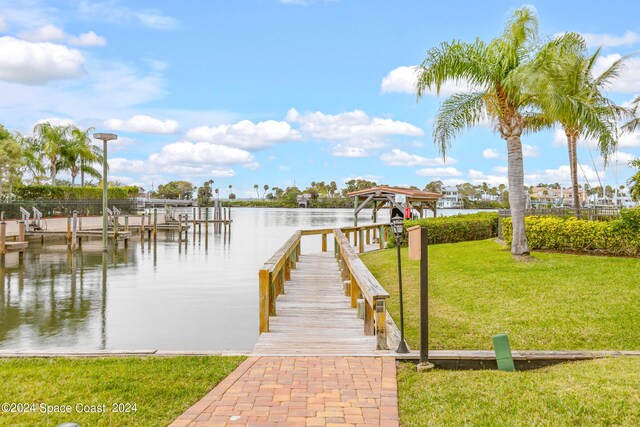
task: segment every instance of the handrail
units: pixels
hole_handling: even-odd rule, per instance
[[[386,300],[390,294],[383,288],[361,260],[342,231],[334,228],[335,248],[335,254],[339,261],[342,271],[342,276],[345,283],[345,295],[350,295],[351,308],[357,308],[360,297],[364,306],[364,329],[365,335],[376,335],[376,349],[388,349],[386,325]]]
[[[291,270],[295,268],[300,256],[301,237],[308,235],[322,235],[322,251],[327,252],[327,235],[333,234],[335,245],[336,258],[342,260],[340,264],[345,285],[350,287],[349,292],[352,307],[357,308],[359,298],[363,299],[365,324],[363,332],[367,335],[376,335],[376,349],[387,349],[386,334],[386,300],[389,295],[362,262],[351,245],[350,234],[353,233],[353,245],[358,247],[360,253],[364,252],[364,244],[371,244],[370,233],[373,229],[373,239],[378,232],[379,247],[383,248],[387,233],[388,224],[369,224],[363,226],[353,227],[298,230],[267,260],[259,271],[260,305],[260,333],[269,332],[269,316],[276,316],[276,300],[278,296],[285,293],[285,282],[291,279]]]

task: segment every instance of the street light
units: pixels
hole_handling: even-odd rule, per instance
[[[116,134],[106,133],[97,133],[93,135],[95,139],[102,140],[103,142],[103,173],[102,177],[103,185],[103,198],[102,203],[103,225],[102,236],[103,234],[103,251],[106,252],[108,248],[108,230],[107,209],[108,203],[107,180],[107,141],[116,140],[117,136]]]
[[[404,333],[403,297],[402,286],[401,261],[401,256],[400,247],[404,229],[403,218],[397,214],[391,220],[391,228],[394,234],[397,250],[398,271],[399,289],[400,317],[400,328],[401,336],[399,345],[396,352],[401,354],[410,353],[406,343]]]

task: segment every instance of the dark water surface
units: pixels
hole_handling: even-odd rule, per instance
[[[250,350],[258,337],[258,268],[298,229],[353,225],[352,209],[266,209],[232,208],[233,225],[229,234],[218,233],[210,226],[208,235],[189,235],[187,242],[179,243],[175,234],[158,233],[157,243],[132,238],[127,249],[111,250],[103,256],[100,239],[84,242],[82,250],[71,253],[63,242],[40,244],[32,241],[22,266],[18,265],[17,254],[8,254],[4,268],[0,267],[3,285],[0,289],[0,350],[94,350],[98,349],[119,350],[145,349],[180,350]],[[320,250],[320,236],[305,236],[302,240],[302,252],[316,252]],[[359,224],[370,223],[370,211],[360,214]],[[385,211],[379,217],[379,222],[389,220]],[[448,209],[444,214],[459,213]]]

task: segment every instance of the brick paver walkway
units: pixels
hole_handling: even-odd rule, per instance
[[[178,427],[223,426],[227,425],[272,426],[398,426],[397,390],[395,358],[389,357],[328,357],[250,357],[244,362],[228,377],[173,422],[171,426]]]

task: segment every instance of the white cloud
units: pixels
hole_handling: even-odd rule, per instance
[[[540,156],[540,151],[539,147],[530,145],[528,144],[522,144],[522,147],[523,157],[528,158],[535,158]]]
[[[629,153],[617,150],[614,154],[609,156],[608,160],[608,164],[612,164],[625,165],[632,160],[634,160],[637,156]],[[604,163],[600,157],[600,163]]]
[[[495,166],[497,167],[493,167],[492,170],[493,171],[497,173],[503,174],[507,174],[508,172],[508,166]]]
[[[640,42],[640,34],[629,30],[627,30],[622,36],[618,36],[609,34],[603,34],[585,33],[581,34],[585,40],[588,47],[598,47],[602,46],[606,47],[629,46],[636,44]]]
[[[440,167],[438,168],[426,168],[420,169],[415,173],[420,176],[435,177],[446,176],[450,177],[462,175],[462,172],[453,167]]]
[[[570,169],[569,165],[562,165],[555,169],[546,169],[527,174],[525,174],[525,185],[536,185],[541,182],[544,183],[553,183],[557,182],[563,185],[569,185],[571,181],[570,174]],[[598,179],[596,171],[590,165],[582,165],[582,168],[579,168],[579,179],[581,182],[585,175],[586,177],[592,185],[597,185]],[[600,171],[600,178],[605,179],[605,173]]]
[[[256,165],[252,155],[247,151],[236,148],[204,142],[193,143],[188,141],[181,141],[165,145],[160,152],[152,154],[149,158],[149,163],[156,166],[168,167],[174,165],[192,166],[195,165],[232,165],[237,164],[249,167]]]
[[[172,30],[178,28],[180,23],[176,18],[165,15],[161,12],[153,9],[135,10],[121,5],[119,1],[115,0],[108,0],[100,2],[91,2],[87,0],[83,0],[78,5],[78,14],[83,19],[122,24],[140,24],[149,28],[164,30]]]
[[[618,147],[625,148],[640,147],[640,131],[635,131],[632,133],[625,133],[620,136],[618,143]]]
[[[9,26],[6,21],[6,18],[3,16],[5,15],[0,14],[0,32],[5,32],[8,30]]]
[[[448,164],[452,165],[456,163],[456,159],[450,157],[445,160],[440,157],[430,158],[408,153],[399,149],[392,149],[391,152],[385,153],[380,156],[380,160],[390,166],[403,166],[407,167],[424,166],[436,166]]]
[[[470,184],[478,185],[484,182],[492,186],[497,186],[501,184],[508,185],[508,179],[506,175],[506,170],[504,173],[499,171],[499,167],[493,169],[500,175],[486,174],[482,171],[477,170],[473,169],[469,169],[468,174]]]
[[[97,35],[94,31],[88,31],[90,32],[80,34],[77,36],[69,36],[68,41],[71,45],[88,47],[91,46],[106,46],[107,43],[105,38]]]
[[[388,93],[395,92],[413,94],[417,93],[416,87],[417,79],[417,71],[415,66],[401,66],[389,72],[383,79],[381,85],[381,89],[382,93]],[[461,92],[465,92],[473,89],[473,87],[462,81],[447,81],[440,87],[440,96],[446,96]],[[428,94],[435,96],[437,95],[435,88],[428,91]]]
[[[25,40],[35,42],[55,42],[64,40],[66,36],[65,32],[61,29],[51,24],[48,24],[37,28],[31,31],[21,32],[19,35],[19,37]]]
[[[387,139],[392,136],[421,136],[425,134],[423,130],[409,123],[384,118],[370,117],[364,112],[359,110],[332,115],[319,112],[305,113],[301,114],[296,109],[292,109],[287,112],[286,120],[291,123],[297,123],[300,133],[306,138],[328,141],[332,143],[332,155],[340,157],[366,157],[372,155],[374,151],[385,146]]]
[[[221,125],[213,127],[206,126],[202,126],[192,129],[187,132],[187,138],[197,141],[203,141],[250,150],[255,150],[267,148],[277,143],[300,140],[301,138],[299,132],[293,129],[288,122],[270,120],[254,124],[254,123],[248,120],[243,120],[232,125]]]
[[[108,158],[109,169],[109,173],[137,173],[144,173],[148,171],[144,160],[131,160],[124,158]]]
[[[279,165],[278,167],[279,171],[286,172],[286,171],[290,171],[291,168],[289,166],[285,165]]]
[[[71,45],[84,47],[95,46],[106,46],[106,39],[91,31],[74,36],[67,34],[61,29],[51,24],[47,24],[30,31],[24,31],[19,34],[20,38],[32,42],[67,42]]]
[[[486,148],[488,149],[483,150],[482,155],[485,159],[496,159],[500,157],[500,156],[499,152],[495,149],[491,148]]]
[[[608,89],[613,92],[626,93],[635,93],[640,92],[640,58],[632,57],[625,61],[619,77],[613,81]],[[623,57],[619,54],[612,54],[598,57],[594,66],[593,73],[594,75],[598,76],[616,61]]]
[[[168,134],[175,133],[178,129],[178,121],[168,119],[163,121],[146,115],[136,115],[126,120],[118,119],[109,119],[104,122],[104,126],[111,130],[160,134]]]
[[[17,39],[9,36],[0,37],[0,80],[31,85],[40,85],[54,80],[67,79],[81,76],[85,74],[84,63],[84,57],[80,51],[61,45],[45,42],[31,42]]]

